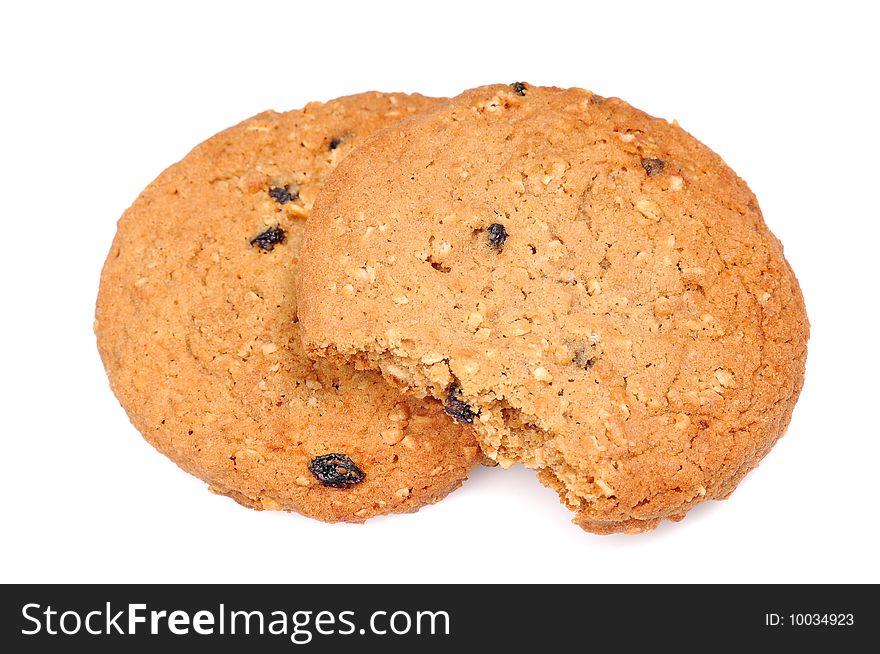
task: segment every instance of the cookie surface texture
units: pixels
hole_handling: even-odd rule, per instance
[[[480,454],[472,432],[448,419],[438,401],[403,398],[376,373],[308,362],[300,345],[295,289],[299,250],[306,218],[318,191],[333,168],[366,134],[439,102],[419,95],[366,93],[285,113],[265,112],[209,139],[159,176],[124,214],[102,274],[95,323],[99,347],[112,387],[130,417],[149,442],[184,469],[206,481],[213,490],[254,508],[293,510],[326,521],[360,521],[376,514],[411,511],[437,500],[458,486]]]
[[[518,85],[474,88],[434,111],[409,120],[371,138],[338,169],[315,208],[305,239],[302,282],[310,291],[299,311],[306,348],[312,354],[374,367],[403,389],[440,398],[451,416],[475,428],[485,452],[504,466],[518,461],[534,469],[576,514],[574,521],[593,533],[636,532],[652,529],[664,518],[676,520],[702,500],[725,498],[785,431],[802,384],[809,329],[801,293],[778,240],[768,231],[752,192],[714,153],[676,125],[649,116],[618,99],[605,99],[583,90]]]

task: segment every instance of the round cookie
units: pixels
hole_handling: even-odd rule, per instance
[[[160,175],[124,214],[101,276],[95,326],[99,349],[113,389],[134,424],[151,444],[186,470],[209,483],[211,489],[253,508],[293,510],[326,521],[360,521],[378,514],[412,511],[438,500],[460,485],[481,455],[471,430],[453,423],[437,401],[402,398],[375,373],[307,361],[300,343],[295,286],[299,250],[306,218],[326,177],[366,134],[440,102],[420,95],[365,93],[285,113],[265,112],[212,137]]]
[[[447,412],[461,422],[474,425],[485,453],[506,467],[518,461],[534,469],[576,514],[575,522],[593,533],[638,532],[654,528],[662,518],[677,520],[702,500],[725,498],[785,431],[802,384],[809,327],[801,293],[778,240],[768,231],[751,190],[715,154],[675,124],[650,117],[618,99],[604,99],[585,90],[534,87],[521,83],[470,90],[434,111],[413,117],[367,139],[336,171],[316,205],[305,239],[301,282],[310,292],[299,306],[304,342],[309,353],[380,368],[388,379],[415,394],[444,398]]]

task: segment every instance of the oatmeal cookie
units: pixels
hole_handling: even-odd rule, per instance
[[[265,112],[213,137],[161,174],[123,215],[101,277],[95,325],[99,349],[113,389],[135,426],[151,444],[187,471],[206,481],[212,489],[253,508],[293,510],[325,521],[361,521],[377,514],[411,511],[439,499],[460,485],[480,456],[472,430],[449,420],[438,401],[402,397],[375,373],[307,361],[300,342],[295,285],[303,230],[317,193],[332,170],[367,134],[440,102],[420,95],[365,93],[285,113]]]
[[[543,88],[519,83],[475,88],[437,108],[369,137],[335,172],[314,209],[303,246],[301,324],[306,350],[312,355],[381,370],[386,378],[414,396],[431,395],[444,401],[447,414],[476,430],[485,453],[506,467],[518,461],[534,469],[576,514],[574,521],[593,533],[652,530],[663,518],[677,520],[700,501],[725,498],[783,434],[802,385],[809,328],[801,292],[779,241],[768,231],[754,195],[721,158],[674,123],[651,117],[616,98],[605,99],[582,89]]]

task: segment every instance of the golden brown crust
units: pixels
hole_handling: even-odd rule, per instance
[[[647,530],[664,518],[679,518],[700,500],[725,498],[784,432],[802,384],[809,327],[800,290],[777,239],[767,230],[752,192],[718,156],[674,124],[651,117],[614,98],[605,100],[580,89],[492,86],[471,90],[442,106],[373,135],[335,173],[316,206],[305,240],[302,280],[314,290],[299,307],[306,349],[311,353],[377,367],[404,388],[444,399],[455,384],[463,401],[479,414],[473,421],[486,454],[507,466],[518,460],[541,471],[544,482],[557,489],[583,528],[600,533]]]
[[[310,105],[299,111],[263,113],[209,139],[157,178],[123,216],[102,274],[95,325],[99,349],[114,391],[144,438],[184,469],[208,482],[212,489],[250,507],[293,510],[327,521],[361,521],[376,514],[410,511],[437,500],[458,486],[479,457],[473,434],[448,420],[437,402],[401,398],[375,374],[308,362],[300,345],[294,284],[305,218],[330,171],[366,134],[439,102],[419,95],[368,93]],[[346,454],[366,475],[363,482],[343,489],[324,486],[308,470],[313,457],[331,453]],[[283,243],[269,238],[251,243],[271,227],[284,230]]]

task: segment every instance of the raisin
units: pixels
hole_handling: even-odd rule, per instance
[[[276,244],[285,243],[286,237],[284,230],[278,227],[269,227],[264,231],[250,241],[250,244],[258,247],[263,250],[268,251],[273,250]]]
[[[653,176],[661,173],[664,169],[666,164],[664,160],[657,158],[644,158],[640,161],[642,166],[645,170],[648,176]]]
[[[705,419],[701,419],[700,421],[699,419],[699,425],[701,429],[705,429],[708,428],[709,424]]]
[[[444,412],[458,422],[468,424],[472,424],[474,418],[477,414],[472,407],[460,399],[461,389],[457,383],[452,383],[447,390],[447,397],[444,403]]]
[[[282,205],[290,201],[293,201],[297,199],[299,195],[298,190],[295,189],[291,192],[289,184],[282,187],[271,187],[268,192],[271,197],[277,202]]]
[[[329,150],[334,150],[341,145],[344,139],[341,137],[333,137],[330,141],[328,147]]]
[[[527,88],[525,84],[521,82],[515,82],[510,85],[516,94],[520,96],[525,96],[525,92]]]
[[[366,474],[347,456],[336,452],[315,457],[308,465],[310,472],[322,485],[335,488],[348,488],[364,481]]]
[[[488,236],[488,243],[490,247],[496,250],[501,251],[508,236],[506,229],[501,223],[493,223],[487,228]]]
[[[574,362],[576,365],[584,370],[588,370],[594,366],[598,359],[589,355],[586,349],[583,345],[579,345],[575,351]]]

